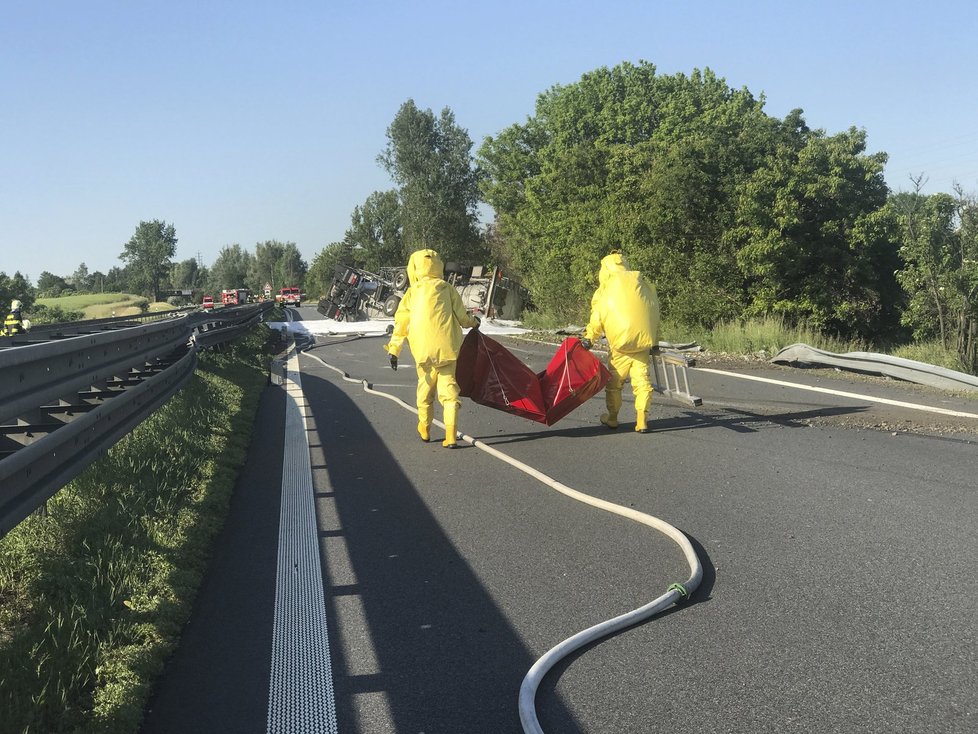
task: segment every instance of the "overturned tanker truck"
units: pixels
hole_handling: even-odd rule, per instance
[[[352,266],[342,265],[337,267],[329,291],[319,302],[318,311],[328,318],[338,321],[354,321],[393,318],[400,301],[410,284],[405,266],[385,267],[373,272]],[[445,265],[445,279],[454,286],[459,293],[466,309],[488,318],[504,320],[519,320],[524,308],[529,305],[529,292],[515,280],[505,275],[499,267],[465,266],[450,262]]]

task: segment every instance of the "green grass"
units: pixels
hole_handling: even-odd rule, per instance
[[[147,697],[188,616],[206,566],[210,544],[222,524],[238,471],[246,456],[259,396],[267,374],[266,328],[260,326],[222,353],[207,353],[189,385],[48,502],[48,516],[31,515],[0,542],[0,732],[137,732]]]
[[[687,329],[668,324],[663,325],[663,339],[676,342],[695,341],[711,352],[747,355],[765,354],[772,355],[784,347],[797,343],[804,343],[819,349],[840,353],[851,351],[873,351],[867,344],[856,341],[850,341],[832,338],[806,326],[791,326],[776,318],[764,318],[742,322],[738,321],[718,324],[712,330],[700,329]]]
[[[963,370],[960,359],[954,350],[945,350],[939,340],[902,345],[884,353],[875,346],[860,341],[844,340],[825,335],[809,327],[787,325],[782,319],[770,317],[741,322],[737,321],[719,324],[712,329],[686,326],[665,321],[661,326],[660,340],[676,343],[697,343],[709,353],[770,358],[783,348],[796,343],[803,343],[821,350],[837,353],[856,352],[879,352],[959,371]],[[538,332],[536,337],[551,342],[553,329],[568,326],[536,313],[529,313],[523,323],[525,327]]]
[[[965,371],[960,358],[956,351],[945,349],[939,339],[923,342],[918,342],[900,347],[893,351],[893,356],[922,362],[943,367],[957,371]]]
[[[125,293],[97,293],[91,294],[74,295],[55,298],[43,298],[37,299],[36,304],[52,307],[59,307],[67,311],[77,311],[83,313],[85,319],[107,318],[113,316],[129,316],[138,315],[150,310],[151,305],[148,299],[144,297]]]

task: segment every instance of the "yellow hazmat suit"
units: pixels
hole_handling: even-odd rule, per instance
[[[599,276],[599,285],[592,297],[590,319],[582,337],[595,343],[604,333],[610,346],[609,363],[610,378],[606,388],[607,413],[601,416],[601,422],[610,428],[618,428],[617,420],[622,401],[621,397],[623,382],[630,377],[635,398],[636,418],[635,430],[644,434],[647,430],[646,413],[653,389],[649,376],[650,349],[657,344],[660,318],[658,298],[655,287],[639,271],[629,271],[622,255],[615,253],[602,258]]]
[[[443,409],[446,434],[443,446],[450,448],[456,446],[458,410],[460,406],[458,385],[455,376],[456,362],[462,341],[462,327],[477,327],[480,323],[478,319],[468,314],[456,289],[444,280],[444,265],[435,250],[425,249],[414,252],[409,259],[407,270],[410,286],[400,302],[394,317],[395,324],[392,336],[385,348],[392,357],[399,357],[405,338],[409,343],[411,352],[415,360],[418,378],[417,405],[419,416],[418,431],[423,441],[429,441],[433,401],[436,392]]]

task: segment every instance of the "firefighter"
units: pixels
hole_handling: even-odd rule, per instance
[[[407,271],[410,285],[400,302],[394,316],[394,328],[390,341],[385,345],[392,369],[397,370],[398,358],[406,338],[415,361],[418,379],[417,392],[418,424],[417,429],[422,441],[429,442],[435,393],[443,409],[446,435],[442,445],[447,448],[456,448],[458,410],[460,406],[459,389],[455,376],[456,362],[461,344],[463,327],[479,328],[480,320],[467,313],[456,289],[444,280],[444,266],[437,253],[429,248],[413,252],[408,262]]]
[[[646,414],[653,389],[649,376],[650,349],[657,344],[659,325],[659,304],[655,287],[640,272],[629,270],[622,254],[615,252],[602,259],[599,274],[599,285],[592,297],[590,319],[582,337],[582,345],[589,350],[604,333],[609,343],[609,369],[611,376],[606,387],[606,400],[607,412],[601,415],[600,422],[610,429],[616,429],[622,401],[622,389],[624,381],[630,378],[635,399],[636,419],[635,430],[640,433],[648,432]]]
[[[11,301],[10,311],[5,318],[2,335],[9,336],[26,333],[30,326],[30,322],[23,319],[21,314],[22,308],[22,301],[15,299]]]

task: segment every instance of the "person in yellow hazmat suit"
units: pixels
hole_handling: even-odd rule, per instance
[[[437,253],[429,248],[412,253],[407,266],[407,272],[410,284],[395,313],[393,333],[385,348],[389,355],[391,367],[396,370],[400,353],[406,338],[415,361],[418,379],[417,404],[419,419],[417,429],[422,441],[430,440],[430,428],[433,416],[433,401],[436,393],[443,410],[446,433],[442,446],[456,448],[458,411],[460,406],[459,389],[455,376],[456,362],[462,341],[462,327],[479,327],[481,320],[468,314],[456,289],[444,279],[444,266]]]
[[[609,369],[611,376],[606,387],[606,400],[607,412],[599,420],[610,429],[618,428],[618,415],[621,407],[623,382],[630,378],[635,399],[636,419],[635,431],[645,434],[648,430],[646,415],[653,389],[649,376],[650,349],[657,344],[660,318],[659,304],[655,286],[639,272],[629,270],[621,253],[612,253],[602,259],[599,274],[599,285],[592,297],[590,318],[581,340],[584,347],[588,349],[604,334],[609,344]]]

